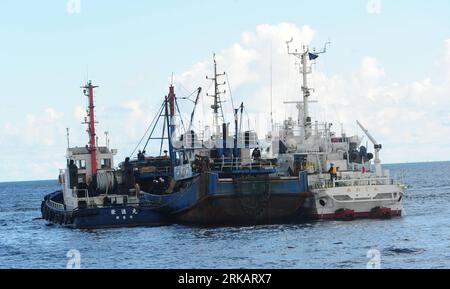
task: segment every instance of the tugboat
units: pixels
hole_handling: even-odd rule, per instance
[[[266,140],[271,144],[268,148],[269,153],[278,160],[277,174],[288,176],[296,176],[299,171],[308,171],[308,184],[311,195],[306,201],[300,217],[310,219],[325,219],[352,220],[356,218],[388,218],[402,215],[403,203],[406,186],[390,177],[390,171],[382,169],[379,153],[382,147],[359,121],[357,123],[374,146],[374,154],[369,152],[366,146],[361,145],[363,137],[357,136],[347,136],[343,131],[340,136],[332,131],[332,124],[326,123],[312,122],[309,112],[309,104],[317,101],[308,100],[312,90],[308,85],[308,74],[312,73],[312,61],[318,58],[320,54],[326,53],[326,46],[321,52],[310,51],[309,47],[305,45],[303,52],[292,52],[289,47],[292,40],[287,42],[288,54],[295,56],[300,60],[301,65],[303,101],[288,102],[285,104],[295,104],[298,111],[298,119],[287,118],[282,124],[274,125]]]
[[[89,144],[84,147],[68,147],[66,156],[67,162],[67,169],[60,170],[59,181],[62,189],[46,196],[41,205],[41,211],[43,219],[55,224],[82,229],[134,226],[153,226],[165,224],[169,222],[166,217],[155,211],[151,205],[141,203],[140,188],[135,182],[133,169],[128,159],[120,170],[115,170],[113,157],[118,151],[97,145],[95,128],[96,121],[94,111],[94,91],[95,87],[90,80],[82,89],[89,100],[88,114],[85,123],[88,127]]]
[[[262,159],[258,147],[258,139],[255,131],[242,131],[242,116],[244,105],[234,109],[234,132],[230,135],[230,126],[224,119],[221,96],[218,78],[226,74],[217,74],[217,65],[214,58],[214,77],[210,78],[213,82],[214,93],[210,95],[213,99],[213,130],[210,136],[203,131],[201,140],[192,127],[192,119],[195,112],[195,105],[191,117],[191,121],[186,131],[183,125],[177,125],[176,119],[182,116],[175,113],[178,104],[173,85],[169,90],[169,94],[165,98],[152,131],[153,133],[160,117],[164,119],[162,137],[149,136],[148,140],[166,140],[168,156],[148,158],[140,154],[140,159],[132,161],[136,168],[137,173],[136,178],[144,199],[161,213],[166,214],[177,223],[192,225],[222,225],[265,224],[294,221],[304,205],[305,200],[309,197],[306,172],[299,172],[294,176],[276,176],[276,163],[272,160]],[[198,103],[198,94],[194,104]],[[175,133],[181,129],[182,133]],[[161,145],[160,152],[164,149]]]

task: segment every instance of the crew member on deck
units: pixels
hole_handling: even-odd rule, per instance
[[[329,171],[331,180],[332,182],[337,179],[337,167],[333,164],[331,164],[331,167]]]
[[[128,193],[130,189],[134,188],[135,186],[135,181],[134,170],[133,166],[130,162],[130,158],[128,156],[125,160],[124,164],[123,175],[126,192]]]
[[[70,160],[70,162],[68,166],[70,182],[69,182],[71,190],[78,186],[78,169],[74,162],[74,160]]]
[[[138,155],[138,160],[141,161],[145,159],[144,153],[142,153],[139,149],[138,153],[137,157]]]
[[[257,146],[253,151],[252,156],[253,160],[258,161],[261,159],[261,152]]]

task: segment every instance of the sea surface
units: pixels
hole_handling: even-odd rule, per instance
[[[78,251],[80,268],[301,268],[351,268],[364,269],[368,267],[395,268],[450,268],[450,162],[431,163],[386,165],[393,175],[404,178],[405,183],[409,186],[405,200],[405,217],[388,220],[365,220],[349,222],[318,222],[293,225],[283,225],[213,228],[197,228],[178,225],[150,228],[133,228],[94,230],[77,230],[48,225],[46,221],[40,219],[40,202],[45,195],[58,189],[57,181],[0,183],[0,268],[65,268],[69,264],[73,265]]]

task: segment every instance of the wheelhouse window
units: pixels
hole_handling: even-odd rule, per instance
[[[104,169],[111,169],[111,159],[101,159],[101,168]]]
[[[76,164],[79,170],[80,169],[86,169],[86,160],[77,160]]]

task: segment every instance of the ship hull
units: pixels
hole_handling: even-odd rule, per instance
[[[158,195],[146,194],[146,199],[153,204],[158,204],[161,211],[171,215],[176,222],[181,224],[207,226],[259,224],[267,224],[298,221],[305,201],[312,196],[307,191],[306,177],[286,178],[263,176],[251,176],[221,179],[218,174],[208,173],[195,178],[189,187],[182,192],[165,195]]]
[[[267,200],[263,200],[259,195],[249,196],[244,199],[242,197],[235,195],[209,196],[201,200],[193,207],[176,214],[175,219],[181,223],[191,225],[216,226],[223,225],[243,225],[264,224],[287,223],[298,221],[299,212],[302,208],[303,203],[308,197],[308,193],[299,193],[290,195],[271,195]]]
[[[66,210],[62,204],[59,204],[52,200],[59,197],[62,192],[57,192],[47,196],[41,204],[41,209],[42,217],[50,223],[72,228],[81,229],[91,229],[108,228],[125,227],[148,226],[160,226],[170,223],[167,217],[155,211],[151,208],[138,206],[124,205],[109,206],[98,208],[90,208],[70,210]]]
[[[367,186],[337,187],[312,190],[311,197],[306,200],[305,205],[305,218],[315,220],[348,220],[370,218],[381,219],[385,219],[402,216],[403,207],[404,189],[402,186],[394,185],[379,185],[375,186]]]

